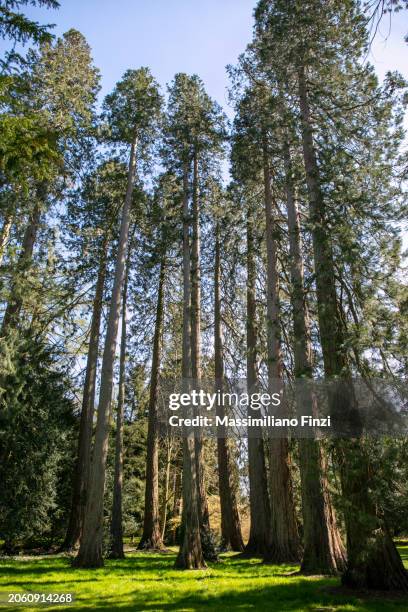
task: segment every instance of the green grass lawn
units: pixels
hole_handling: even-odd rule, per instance
[[[73,606],[48,606],[47,610],[72,610],[76,608],[105,611],[119,609],[124,611],[137,610],[153,611],[172,610],[182,611],[205,610],[266,610],[298,612],[305,611],[324,612],[339,611],[380,612],[408,610],[408,598],[350,593],[339,588],[339,580],[317,577],[287,576],[298,568],[291,566],[267,566],[256,560],[244,560],[234,555],[223,555],[219,564],[211,564],[207,570],[182,572],[172,569],[176,553],[157,554],[130,552],[125,560],[117,561],[107,560],[104,568],[96,570],[73,570],[70,565],[70,559],[62,556],[0,560],[0,591],[75,592],[77,601]],[[408,544],[399,549],[408,565]],[[23,609],[15,607],[1,607],[1,610]],[[39,610],[40,608],[24,607],[24,610]]]

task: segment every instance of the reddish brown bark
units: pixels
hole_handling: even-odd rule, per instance
[[[268,550],[270,542],[270,528],[271,520],[265,460],[264,442],[261,428],[252,428],[252,433],[248,438],[248,461],[250,516],[250,530],[249,539],[245,547],[244,555],[248,557],[262,557]],[[254,233],[254,221],[252,211],[248,208],[247,219],[247,310],[246,317],[247,339],[247,379],[248,393],[254,393],[258,387],[257,365],[256,292],[256,271]]]
[[[231,471],[231,461],[228,442],[225,436],[225,432],[222,428],[217,439],[219,490],[221,513],[221,528],[222,544],[224,548],[239,552],[243,552],[244,546],[241,530],[237,501]],[[224,367],[222,321],[221,292],[221,249],[219,227],[218,223],[216,229],[214,280],[214,348],[215,370],[215,391],[223,394],[224,382]],[[217,415],[222,419],[225,415],[225,409],[222,403],[217,406]]]
[[[162,501],[160,513],[160,530],[162,541],[164,540],[166,529],[168,509],[169,494],[172,459],[172,441],[169,437],[167,440],[166,457],[165,479],[162,492]]]
[[[122,306],[122,321],[120,355],[119,390],[118,396],[116,422],[115,451],[114,481],[112,511],[110,529],[110,546],[109,557],[115,559],[124,559],[123,532],[122,499],[123,479],[123,437],[124,409],[126,386],[126,358],[127,326],[126,322],[127,310],[127,303],[128,281],[130,257],[130,250],[128,251],[123,291]]]
[[[201,265],[200,261],[201,253],[201,233],[200,224],[199,191],[198,156],[196,149],[193,156],[193,183],[192,206],[192,233],[191,256],[191,374],[193,386],[199,389],[201,384]],[[195,454],[198,495],[198,511],[202,550],[204,559],[214,561],[218,558],[213,544],[210,526],[208,503],[206,493],[203,450],[203,438],[201,430],[197,428],[195,434]]]
[[[175,568],[186,569],[197,569],[205,567],[201,544],[198,504],[198,487],[196,467],[195,433],[185,431],[183,442],[183,507],[182,526],[183,538],[175,564]],[[183,340],[182,363],[182,373],[184,390],[188,390],[191,379],[191,277],[190,240],[189,236],[190,224],[188,179],[188,166],[187,161],[184,166],[183,185],[184,194],[183,199]]]
[[[302,126],[303,153],[309,199],[310,219],[312,230],[319,326],[325,374],[328,379],[336,377],[337,381],[333,392],[329,392],[329,405],[334,423],[344,422],[350,425],[356,434],[353,438],[336,440],[336,450],[345,505],[345,519],[347,535],[347,567],[342,577],[343,584],[353,587],[375,589],[395,589],[408,591],[408,576],[396,547],[387,529],[380,507],[371,498],[369,489],[370,475],[370,463],[361,438],[359,417],[350,379],[344,335],[338,307],[332,245],[326,222],[326,206],[321,187],[317,157],[314,145],[307,81],[304,67],[300,66],[298,72],[298,89]]]
[[[107,325],[101,375],[101,384],[97,416],[91,471],[89,495],[87,501],[79,552],[73,563],[75,567],[98,567],[103,566],[103,530],[104,496],[107,451],[110,426],[110,411],[112,395],[114,362],[120,314],[120,307],[126,260],[130,219],[130,212],[133,192],[136,157],[137,139],[136,136],[131,146],[127,190],[122,215],[120,233],[115,268],[115,273]]]
[[[300,558],[301,550],[293,499],[293,488],[290,467],[290,458],[287,438],[276,439],[272,435],[269,440],[269,487],[271,510],[271,544],[264,556],[265,561],[276,563],[297,562]],[[281,377],[280,320],[279,287],[279,277],[277,263],[277,229],[275,225],[267,142],[265,137],[263,147],[264,198],[265,202],[267,269],[266,279],[267,301],[267,331],[268,375],[270,394],[279,392]]]
[[[69,522],[66,535],[61,550],[69,551],[77,547],[82,531],[87,495],[89,484],[92,438],[95,397],[95,391],[99,345],[101,316],[102,312],[103,296],[106,274],[106,263],[108,240],[104,240],[101,251],[94,299],[88,350],[86,371],[83,391],[82,406],[79,428],[77,456],[73,481],[73,489]]]
[[[161,351],[161,341],[164,311],[164,290],[166,263],[164,256],[160,265],[160,269],[157,299],[156,316],[152,358],[150,386],[149,409],[147,442],[146,469],[145,504],[143,533],[138,548],[161,549],[163,545],[159,516],[159,491],[158,480],[159,474],[158,451],[158,391]]]
[[[312,439],[299,439],[299,461],[300,465],[304,548],[301,571],[307,574],[335,574],[345,567],[345,551],[337,525],[334,511],[332,507],[326,474],[323,451],[319,442]],[[285,159],[287,216],[288,220],[292,311],[293,312],[295,384],[299,383],[299,399],[302,414],[314,414],[314,399],[310,387],[301,382],[312,378],[313,372],[310,341],[309,319],[304,286],[300,224],[294,190],[289,146],[285,143],[284,152]]]

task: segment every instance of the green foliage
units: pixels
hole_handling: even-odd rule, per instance
[[[373,467],[370,476],[372,480],[370,487],[375,496],[376,503],[383,509],[386,522],[394,537],[400,537],[408,534],[408,440],[403,438],[374,440],[370,441],[368,449]]]
[[[147,427],[147,419],[139,418],[133,422],[124,424],[124,438],[123,477],[122,506],[124,535],[128,537],[140,537],[143,522],[145,484],[145,474]],[[110,445],[108,457],[107,480],[107,498],[105,506],[107,510],[106,521],[106,531],[108,534],[110,519],[110,513],[112,505],[111,495],[113,488],[113,478],[115,447],[115,431],[110,437]]]
[[[167,111],[164,122],[165,153],[173,163],[190,159],[194,150],[201,153],[207,152],[213,155],[220,151],[222,143],[226,136],[225,125],[225,117],[220,106],[209,97],[200,78],[196,75],[190,76],[184,73],[178,73],[169,87],[169,95]]]
[[[100,77],[99,70],[93,66],[90,48],[82,34],[75,29],[71,29],[53,43],[44,43],[40,48],[39,52],[31,51],[28,56],[29,71],[26,76],[30,81],[29,98],[28,103],[43,112],[51,129],[55,130],[61,138],[78,137],[82,128],[90,128],[94,119],[94,108],[96,101],[96,97],[100,87],[99,83]]]
[[[59,3],[55,0],[1,0],[0,5],[0,38],[11,38],[18,42],[23,43],[30,39],[37,43],[50,40],[50,35],[47,31],[50,26],[41,26],[37,23],[30,20],[20,13],[14,11],[25,5],[30,4],[36,6],[42,6],[55,9],[59,7]]]
[[[147,135],[154,127],[159,117],[162,101],[158,86],[149,69],[143,67],[137,70],[127,70],[116,86],[113,92],[106,97],[103,105],[104,117],[108,127],[110,139],[115,142],[122,142],[131,143],[136,137],[140,138]]]
[[[70,460],[74,422],[72,401],[69,396],[70,390],[64,374],[58,370],[58,356],[40,339],[27,333],[20,337],[14,336],[1,343],[0,398],[0,480],[2,484],[0,491],[0,537],[4,538],[7,546],[31,539],[42,539],[54,531],[53,521],[64,508],[64,496],[58,497],[60,475],[67,477],[65,463]]]
[[[26,95],[26,85],[24,79],[19,76],[1,76],[0,82],[0,174],[4,182],[11,184],[15,187],[22,186],[27,193],[32,181],[51,180],[62,164],[62,160],[57,148],[57,133],[50,129],[44,113],[31,111],[22,100],[22,96]]]
[[[23,183],[27,190],[29,178],[36,181],[49,180],[54,176],[56,167],[61,166],[61,158],[56,146],[56,134],[49,131],[39,117],[33,114],[22,117],[12,116],[6,113],[0,115],[0,171],[6,180],[12,184]]]
[[[100,254],[101,245],[105,242],[109,243],[112,238],[116,236],[118,213],[123,203],[124,194],[126,190],[127,170],[126,166],[115,158],[105,160],[95,168],[91,167],[90,172],[84,174],[80,188],[71,193],[68,201],[64,221],[66,225],[66,232],[64,236],[64,242],[70,253],[69,262],[70,274],[78,279],[85,273],[85,279],[95,276]]]
[[[129,535],[140,534],[143,522],[144,510],[145,476],[147,425],[147,419],[139,419],[134,422],[125,425],[124,430],[124,479],[125,483],[123,493],[123,502],[124,534]]]

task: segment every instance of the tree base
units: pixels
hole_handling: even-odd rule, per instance
[[[110,550],[108,554],[108,559],[114,559],[112,560],[119,559],[125,559],[125,555],[123,550]]]
[[[104,566],[104,559],[101,551],[98,546],[97,548],[88,549],[84,551],[80,550],[77,556],[73,558],[72,563],[72,568],[99,568]]]
[[[280,565],[281,564],[298,564],[300,560],[300,555],[295,553],[279,551],[268,551],[263,557],[263,563],[266,564]]]
[[[228,541],[223,540],[219,548],[219,552],[223,553],[226,552],[233,551],[231,552],[243,553],[245,549],[244,544],[234,544]]]
[[[189,570],[193,570],[206,569],[207,566],[202,556],[198,556],[192,553],[179,553],[174,565],[175,569]]]
[[[338,576],[346,569],[346,560],[345,555],[341,546],[338,547],[338,555],[336,555],[328,549],[326,549],[326,554],[318,554],[319,552],[323,553],[323,546],[321,545],[316,547],[314,552],[310,551],[305,551],[303,557],[300,569],[300,574],[305,575],[315,575]]]
[[[61,546],[59,547],[58,552],[73,552],[79,549],[80,543],[80,532],[78,531],[75,532],[69,529]]]
[[[243,544],[241,545],[233,545],[231,544],[229,548],[230,551],[238,553],[243,553],[244,549],[245,549]]]
[[[72,561],[72,568],[95,569],[103,567],[104,567],[104,561],[103,559],[99,560],[94,560],[80,559],[77,555]]]
[[[161,538],[155,539],[157,538],[142,538],[139,543],[137,547],[137,550],[151,551],[161,551],[165,548],[163,542]]]
[[[244,549],[240,555],[241,558],[247,558],[245,559],[254,558],[263,558],[268,553],[269,545],[264,537],[258,537],[255,535],[251,535]]]
[[[194,569],[204,569],[207,567],[202,553],[201,543],[199,533],[194,530],[191,532],[189,538],[186,533],[184,534],[183,543],[179,550],[179,552],[174,567],[177,569],[185,569],[189,570]]]
[[[297,542],[292,543],[288,542],[286,546],[282,546],[270,545],[267,549],[263,557],[263,562],[266,564],[290,564],[299,563],[301,559],[301,549]]]
[[[388,533],[381,530],[378,530],[368,547],[360,551],[353,563],[352,559],[342,577],[342,585],[355,589],[365,589],[383,591],[397,591],[408,592],[408,573],[403,564],[401,558],[391,537]]]
[[[73,553],[77,551],[78,551],[79,547],[78,545],[70,545],[63,543],[57,550],[58,553]]]
[[[338,570],[336,566],[325,564],[320,563],[317,561],[315,562],[309,562],[305,564],[302,563],[299,572],[300,575],[309,576],[321,575],[324,576],[339,576],[342,570]]]

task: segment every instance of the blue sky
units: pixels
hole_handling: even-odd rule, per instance
[[[222,105],[226,105],[226,80],[225,65],[234,62],[251,36],[254,0],[61,0],[61,8],[57,11],[32,9],[24,11],[36,19],[57,24],[53,32],[60,34],[73,26],[83,33],[91,46],[95,63],[102,72],[102,96],[110,91],[126,69],[149,66],[153,74],[162,86],[171,81],[176,72],[197,73],[205,83],[208,93]]]
[[[82,32],[91,46],[94,60],[102,74],[102,97],[111,90],[127,68],[149,66],[153,74],[162,86],[171,81],[176,72],[196,73],[203,79],[208,93],[222,105],[229,115],[226,91],[228,81],[225,68],[228,63],[234,63],[252,37],[252,13],[257,0],[60,0],[62,6],[58,11],[32,8],[24,10],[29,16],[43,23],[56,23],[54,31],[57,35],[73,27]],[[394,17],[390,36],[388,20],[384,20],[375,41],[369,58],[375,65],[381,79],[388,69],[397,69],[408,79],[408,47],[403,38],[408,28],[407,13],[401,13]]]

